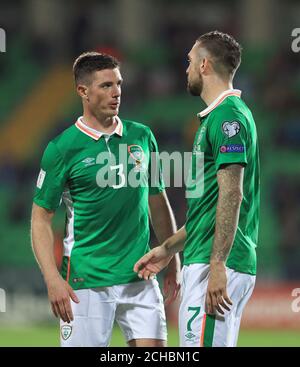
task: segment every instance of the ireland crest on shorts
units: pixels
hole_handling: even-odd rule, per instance
[[[63,340],[67,340],[71,335],[72,331],[72,326],[70,325],[63,325],[61,328],[61,335]]]

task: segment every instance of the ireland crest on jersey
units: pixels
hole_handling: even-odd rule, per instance
[[[137,145],[132,145],[128,146],[128,151],[131,157],[134,161],[135,165],[135,170],[136,172],[141,171],[143,170],[143,166],[142,162],[144,159],[144,152],[141,146]]]

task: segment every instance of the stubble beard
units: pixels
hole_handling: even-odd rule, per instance
[[[203,83],[201,79],[199,78],[200,79],[196,82],[192,83],[188,81],[187,88],[188,91],[191,95],[196,96],[201,96],[202,91],[203,87]]]

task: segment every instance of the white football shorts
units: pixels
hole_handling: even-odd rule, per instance
[[[75,293],[80,301],[79,305],[71,300],[74,319],[70,324],[60,321],[60,338],[62,347],[82,347],[86,346],[95,347],[108,347],[113,329],[114,321],[118,323],[124,335],[127,342],[133,339],[152,339],[167,340],[167,335],[166,320],[163,299],[157,280],[140,281],[121,285],[91,289],[76,290]]]
[[[185,347],[234,347],[237,343],[240,324],[243,310],[253,291],[256,277],[252,275],[237,272],[226,267],[227,279],[227,293],[233,304],[230,311],[226,311],[224,316],[219,314],[213,315],[207,315],[205,312],[205,301],[209,272],[209,264],[191,264],[183,267],[182,272],[181,302],[179,313],[179,324],[180,346]]]

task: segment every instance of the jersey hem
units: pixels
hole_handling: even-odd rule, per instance
[[[137,282],[143,281],[145,279],[141,279],[137,277],[138,278],[136,278],[132,280],[128,280],[128,279],[122,282],[116,282],[118,281],[112,282],[101,282],[97,283],[80,285],[72,284],[73,283],[72,280],[69,280],[69,284],[72,288],[73,290],[90,289],[98,288],[103,287],[109,287],[127,284]]]
[[[226,263],[226,267],[240,273],[246,274],[253,275],[255,276],[257,272],[249,269],[249,270],[242,269],[237,266],[231,265],[227,265]],[[208,261],[185,261],[184,260],[183,265],[200,264],[205,264],[209,265],[211,263]]]

